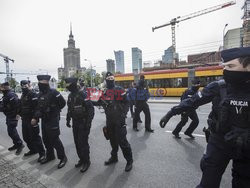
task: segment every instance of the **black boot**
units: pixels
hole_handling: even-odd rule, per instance
[[[67,162],[67,157],[65,155],[64,158],[60,160],[60,163],[58,165],[58,169],[62,168],[63,167],[64,167]]]
[[[148,132],[153,133],[154,131],[154,130],[150,128],[151,129],[146,128],[145,131]]]
[[[55,156],[49,157],[47,156],[41,160],[40,163],[42,164],[49,163],[47,162],[51,161],[55,159]]]
[[[86,163],[83,163],[82,169],[79,171],[83,173],[86,171],[87,171],[90,166],[91,162],[90,161]]]
[[[172,134],[176,137],[174,138],[181,139],[181,136],[180,138],[179,133],[176,133],[172,132]]]
[[[22,144],[19,146],[18,147],[15,154],[18,155],[20,154],[25,146]]]
[[[192,139],[196,139],[195,138],[192,134],[193,133],[188,133],[184,132],[184,134],[188,136]]]
[[[45,154],[39,154],[39,159],[38,157],[37,162],[41,163],[41,160],[42,162],[45,158]]]
[[[18,145],[14,145],[10,147],[7,149],[10,151],[16,150],[18,147]]]
[[[133,127],[133,130],[137,132],[140,130],[136,127]]]
[[[36,154],[38,152],[33,151],[29,151],[26,153],[24,153],[25,158],[26,156],[30,156]]]
[[[75,164],[75,168],[78,168],[82,166],[83,165],[83,161],[81,160],[79,160],[78,163]]]
[[[125,167],[125,171],[128,172],[132,169],[133,165],[133,160],[129,161],[128,161]]]
[[[108,165],[118,162],[118,157],[116,156],[112,156],[107,160],[109,161],[105,161],[104,164],[105,165],[107,166]]]

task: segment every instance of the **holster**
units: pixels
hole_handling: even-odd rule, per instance
[[[104,126],[103,128],[103,132],[104,136],[106,139],[107,140],[111,139],[110,138],[109,132],[107,126]]]
[[[206,142],[208,143],[209,138],[211,133],[209,128],[204,127],[203,130],[203,131],[205,134]]]

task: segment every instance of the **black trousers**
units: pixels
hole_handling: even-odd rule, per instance
[[[73,133],[74,141],[77,153],[78,156],[80,160],[84,163],[90,162],[90,147],[88,141],[90,130],[90,126],[87,126],[86,121],[87,120],[81,119],[74,120],[73,118],[73,124],[72,129],[73,127]]]
[[[224,136],[213,134],[209,137],[209,141],[207,145],[206,152],[201,160],[202,179],[200,183],[196,188],[219,188],[222,176],[230,160],[233,160],[232,177],[233,177],[232,182],[232,188],[249,188],[250,184],[250,147],[241,150],[240,155],[238,154],[239,148],[232,147],[232,146],[224,141]]]
[[[178,134],[181,130],[186,124],[188,122],[188,118],[190,118],[192,120],[189,126],[186,130],[185,133],[188,134],[192,134],[193,132],[197,127],[199,123],[199,121],[196,111],[189,111],[191,112],[183,113],[181,115],[181,120],[177,125],[173,132],[174,134]]]
[[[125,118],[123,117],[116,117],[112,118],[107,118],[106,123],[110,137],[110,143],[112,148],[111,155],[112,156],[117,157],[117,155],[119,147],[119,145],[121,149],[124,157],[126,160],[127,161],[131,161],[133,160],[131,147],[126,137],[127,133],[125,122]]]
[[[146,101],[137,101],[135,107],[135,116],[133,120],[133,128],[137,128],[137,124],[140,119],[140,114],[142,110],[145,116],[145,129],[151,129],[151,119],[150,110],[148,105]]]
[[[23,138],[27,145],[30,151],[40,153],[38,154],[43,155],[45,154],[45,150],[43,145],[42,140],[39,134],[40,132],[39,125],[33,126],[31,124],[31,119],[33,118],[27,117],[22,117],[22,130]]]
[[[61,116],[57,116],[48,119],[42,118],[42,136],[43,140],[46,150],[46,155],[49,159],[50,158],[54,157],[54,149],[56,150],[58,159],[62,159],[66,156],[65,153],[64,147],[59,137],[60,133],[59,124],[59,117]]]
[[[22,145],[22,141],[18,133],[16,128],[17,126],[18,121],[17,121],[15,117],[11,118],[10,117],[6,117],[7,130],[8,134],[12,140],[14,145],[16,146],[20,146]]]

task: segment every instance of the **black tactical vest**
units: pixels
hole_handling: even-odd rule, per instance
[[[21,116],[32,116],[33,110],[35,109],[32,109],[32,93],[30,90],[26,95],[22,95],[20,100],[21,104]]]
[[[71,94],[69,95],[69,99],[68,104],[69,110],[71,113],[72,118],[77,119],[87,118],[87,112],[85,104],[85,100],[83,91],[79,91],[76,93]]]

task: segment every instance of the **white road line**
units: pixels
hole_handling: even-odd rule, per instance
[[[191,134],[198,137],[205,137],[205,135],[197,134]],[[167,131],[169,130],[165,131],[167,133],[172,133],[172,131]],[[184,135],[183,131],[182,133],[181,131],[180,134]]]

